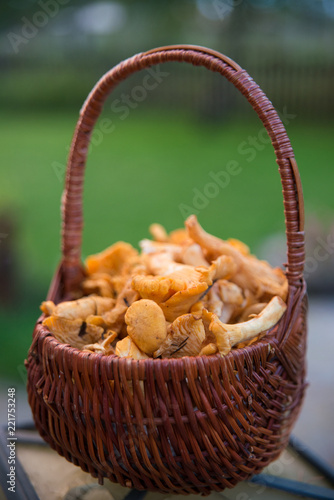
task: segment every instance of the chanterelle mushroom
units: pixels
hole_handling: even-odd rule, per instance
[[[233,346],[241,342],[247,341],[272,328],[280,319],[283,315],[286,309],[286,305],[279,296],[275,296],[259,314],[246,322],[233,324],[223,324],[216,315],[205,310],[202,312],[203,321],[207,323],[209,331],[214,334],[219,351],[223,355],[228,354]]]
[[[258,260],[256,257],[247,254],[245,247],[235,243],[237,240],[224,241],[208,233],[200,226],[195,215],[191,215],[185,222],[189,236],[205,250],[207,258],[215,260],[218,256],[225,255],[232,257],[237,265],[238,270],[231,278],[232,281],[244,289],[248,289],[254,294],[257,299],[268,299],[273,296],[277,295],[286,300],[288,289],[288,285],[287,280],[282,270],[278,268],[273,269],[267,262]]]
[[[208,263],[204,257],[203,252],[201,248],[198,244],[194,243],[186,248],[183,252],[181,258],[183,263],[187,265],[191,265],[195,267],[199,267],[200,266],[205,267],[209,267],[210,264]]]
[[[148,256],[148,268],[151,273],[159,276],[135,276],[132,282],[132,286],[142,297],[156,301],[160,306],[163,311],[167,321],[173,321],[179,316],[188,313],[192,305],[196,303],[214,281],[232,275],[236,269],[233,259],[228,256],[221,256],[208,267],[201,266],[194,268],[193,266],[177,263],[173,261],[170,254],[153,254]]]
[[[119,242],[99,254],[87,258],[86,275],[81,284],[81,293],[89,296],[56,305],[50,301],[44,302],[41,307],[46,316],[43,322],[58,340],[91,352],[131,357],[135,359],[145,359],[149,357],[176,357],[220,354],[225,355],[234,347],[245,347],[263,337],[276,323],[287,308],[280,298],[286,299],[288,287],[287,279],[281,269],[274,269],[267,263],[250,254],[249,248],[239,240],[231,239],[224,241],[205,232],[198,223],[195,216],[190,216],[186,222],[186,229],[179,229],[168,234],[162,226],[155,224],[150,227],[154,240],[143,239],[140,244],[142,251],[140,255],[130,244]]]
[[[184,356],[195,356],[199,354],[203,343],[205,339],[205,329],[201,318],[191,314],[186,314],[177,318],[168,328],[168,333],[166,339],[160,346],[158,350],[154,353],[153,357],[171,357],[178,358]]]
[[[107,355],[114,354],[115,350],[112,346],[112,342],[117,338],[117,333],[115,332],[110,331],[106,333],[108,334],[103,334],[100,340],[99,341],[92,344],[85,345],[84,349],[83,350],[85,351],[97,353],[101,353],[105,355]]]
[[[150,254],[155,254],[157,253],[161,255],[167,254],[169,259],[174,259],[180,261],[182,257],[184,250],[182,246],[175,244],[166,242],[154,241],[148,239],[144,239],[139,242],[139,245],[143,255]]]
[[[265,308],[267,304],[265,303],[254,303],[249,306],[243,310],[242,314],[239,319],[239,322],[243,322],[248,320],[257,315]]]
[[[115,284],[116,278],[107,273],[94,273],[84,280],[82,284],[82,289],[85,294],[97,294],[103,297],[108,297],[112,298],[116,296]],[[124,280],[123,276],[121,280]],[[119,282],[119,279],[116,280]]]
[[[168,235],[165,229],[162,225],[157,223],[154,223],[149,226],[149,231],[153,237],[155,241],[160,242],[167,242],[168,240]]]
[[[133,342],[129,336],[128,336],[123,339],[117,342],[115,350],[115,354],[120,357],[129,357],[133,359],[139,360],[140,359],[148,359],[149,357],[138,348],[137,345]]]
[[[188,236],[186,230],[182,228],[171,231],[168,235],[165,228],[160,224],[155,223],[150,225],[149,230],[155,241],[160,242],[166,242],[179,245],[185,245],[192,244],[191,240]]]
[[[138,293],[131,287],[132,279],[131,277],[125,284],[124,288],[118,296],[116,302],[115,307],[111,310],[102,315],[102,318],[106,327],[118,333],[120,333],[124,324],[124,317],[127,310],[129,306],[139,298]]]
[[[68,319],[86,319],[90,315],[100,315],[112,309],[115,302],[112,298],[100,297],[95,295],[91,295],[74,301],[68,301],[60,303],[56,305],[51,301],[43,302],[40,308],[47,315],[51,315]]]
[[[138,252],[130,244],[123,242],[118,242],[108,248],[102,252],[89,256],[86,260],[86,267],[89,274],[105,272],[112,274],[110,275],[127,273],[128,269],[138,261]]]
[[[158,349],[165,339],[167,334],[167,329],[164,315],[160,307],[152,300],[143,299],[133,303],[128,309],[125,315],[125,321],[127,325],[127,331],[129,336],[139,348],[139,349],[147,354],[151,354]]]
[[[103,328],[92,324],[87,324],[83,319],[68,319],[58,316],[49,316],[43,320],[43,323],[59,342],[70,344],[73,347],[80,349],[84,347],[87,344],[95,343],[100,338],[103,333]]]
[[[233,322],[238,314],[246,304],[247,300],[243,294],[242,290],[239,286],[234,283],[230,282],[226,280],[218,280],[215,286],[217,287],[219,295],[223,303],[222,313],[218,315],[220,319],[223,323],[229,323]]]
[[[199,354],[199,356],[203,356],[204,355],[209,356],[217,353],[218,352],[218,348],[216,344],[214,343],[209,343],[202,348]]]

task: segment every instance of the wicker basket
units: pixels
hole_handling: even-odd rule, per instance
[[[229,488],[257,473],[278,457],[288,443],[289,435],[300,409],[304,393],[307,299],[303,271],[304,256],[303,199],[298,170],[287,134],[277,113],[266,96],[243,69],[222,54],[197,46],[170,46],[139,54],[121,63],[104,75],[89,95],[80,113],[70,152],[63,202],[63,258],[51,285],[48,298],[57,302],[68,299],[83,275],[80,253],[82,226],[82,196],[84,169],[92,129],[111,90],[130,75],[142,69],[168,61],[177,61],[205,67],[226,77],[247,99],[257,113],[272,140],[282,181],[287,241],[287,257],[286,274],[289,284],[287,311],[278,324],[275,333],[248,347],[233,350],[225,357],[218,356],[186,357],[178,359],[137,360],[85,353],[58,342],[41,323],[43,316],[37,321],[27,362],[29,399],[36,426],[42,437],[61,455],[103,482],[103,477],[131,488],[183,494],[196,493],[207,494]]]

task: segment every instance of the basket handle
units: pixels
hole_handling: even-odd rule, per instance
[[[65,289],[68,293],[75,288],[82,277],[81,249],[83,222],[82,202],[84,171],[91,134],[94,126],[102,110],[105,100],[115,87],[133,73],[158,64],[172,61],[185,62],[205,67],[224,76],[245,96],[260,118],[270,137],[274,148],[282,183],[287,244],[287,277],[290,286],[300,287],[303,280],[304,250],[304,209],[302,189],[298,169],[290,142],[282,122],[272,104],[260,88],[240,66],[230,59],[216,51],[201,47],[189,45],[176,45],[154,49],[147,52],[138,54],[122,62],[106,73],[97,83],[88,96],[81,110],[72,141],[68,162],[65,187],[62,200],[62,276]]]

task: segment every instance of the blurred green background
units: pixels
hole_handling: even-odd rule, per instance
[[[91,88],[102,74],[123,59],[156,46],[181,43],[204,45],[225,53],[245,68],[270,98],[283,119],[293,146],[303,182],[307,218],[309,267],[308,279],[310,292],[333,292],[333,252],[328,249],[328,258],[312,267],[316,245],[333,236],[334,206],[333,132],[334,96],[334,2],[330,0],[315,1],[243,0],[114,1],[92,2],[69,0],[10,1],[0,3],[0,64],[1,68],[0,121],[1,154],[0,173],[0,322],[2,333],[0,376],[23,381],[26,377],[23,362],[30,344],[32,331],[55,268],[60,258],[60,201],[69,146],[80,108]],[[148,235],[148,225],[159,221],[169,230],[181,227],[186,216],[193,211],[207,230],[219,236],[240,238],[250,245],[253,252],[275,264],[285,262],[283,207],[280,182],[273,150],[256,115],[242,96],[221,77],[206,70],[170,62],[160,69],[165,72],[154,89],[143,89],[143,72],[132,77],[112,93],[93,135],[85,183],[85,222],[83,257],[103,249],[119,239],[135,244]],[[238,174],[230,176],[225,187],[212,187],[212,173],[228,172],[230,161],[236,162]]]

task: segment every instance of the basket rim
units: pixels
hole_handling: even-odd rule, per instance
[[[268,349],[268,355],[278,344],[277,333],[285,318],[286,310],[280,320],[270,329],[263,332],[263,337],[256,342],[248,346],[232,349],[227,355],[223,356],[218,353],[208,356],[183,356],[179,358],[151,358],[138,360],[128,357],[120,357],[115,354],[106,355],[98,353],[83,351],[66,343],[59,341],[46,326],[42,325],[42,319],[46,316],[43,314],[40,316],[36,324],[35,330],[40,341],[47,342],[56,352],[64,351],[76,358],[88,360],[93,363],[103,360],[103,363],[109,364],[108,361],[112,364],[137,365],[160,364],[173,366],[177,365],[181,366],[186,364],[185,360],[209,360],[210,365],[213,362],[219,365],[222,358],[233,362],[242,355],[249,355],[258,350]]]

